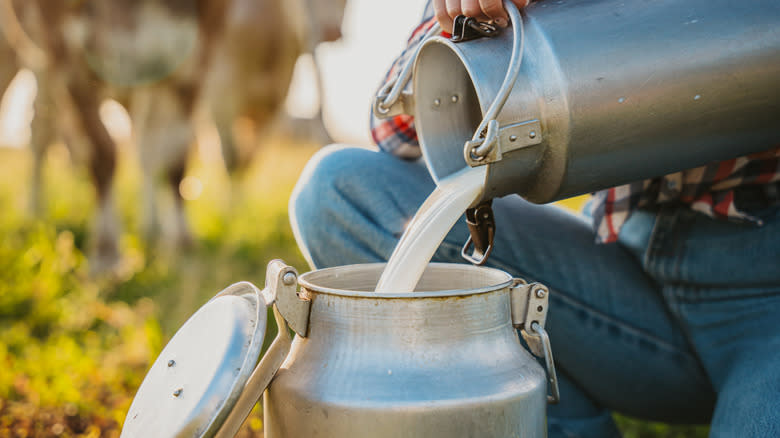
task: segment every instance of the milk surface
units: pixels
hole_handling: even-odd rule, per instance
[[[392,254],[375,290],[377,292],[386,293],[413,292],[424,270],[446,235],[469,206],[480,196],[486,176],[487,165],[474,168],[468,167],[441,180],[436,188],[418,210],[406,229]]]

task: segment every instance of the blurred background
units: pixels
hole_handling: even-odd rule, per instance
[[[425,0],[310,0],[288,1],[130,0],[71,2],[40,9],[38,1],[0,0],[0,89],[0,245],[0,436],[117,436],[132,398],[148,367],[173,333],[194,311],[225,286],[244,279],[262,286],[266,262],[279,257],[302,272],[308,269],[295,244],[287,218],[287,199],[306,161],[318,149],[331,141],[369,147],[368,112],[373,92],[419,18]],[[618,417],[626,437],[671,437],[706,436],[706,428],[673,427]],[[262,409],[256,409],[242,430],[241,436],[262,436]],[[579,208],[582,198],[563,203],[567,208]]]

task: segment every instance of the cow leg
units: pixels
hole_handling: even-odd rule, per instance
[[[189,248],[193,246],[194,241],[192,236],[184,207],[184,201],[180,191],[180,185],[185,175],[186,169],[187,155],[186,152],[169,164],[167,171],[168,183],[172,193],[174,212],[173,216],[174,222],[175,243],[178,248]]]
[[[263,136],[268,134],[286,95],[286,85],[290,80],[283,77],[278,82],[263,72],[252,71],[244,72],[235,65],[235,61],[222,56],[220,60],[226,62],[219,64],[212,80],[212,88],[209,103],[213,119],[219,135],[221,149],[227,172],[232,176],[241,174],[249,168],[263,140]],[[229,84],[238,82],[246,84],[238,91]],[[268,88],[281,87],[281,91]]]
[[[241,164],[238,171],[246,171],[251,165],[260,148],[260,144],[263,142],[262,136],[268,134],[270,130],[270,126],[275,116],[274,112],[267,110],[261,106],[259,107],[245,108],[241,115],[233,121],[232,128],[240,154]]]
[[[155,141],[147,124],[150,121],[154,96],[154,91],[149,89],[142,89],[132,92],[130,108],[130,117],[132,121],[134,140],[138,151],[142,174],[141,180],[143,209],[142,207],[141,232],[146,243],[152,244],[159,240],[162,230],[158,217],[158,210],[155,155],[154,146],[149,145]]]
[[[57,124],[54,115],[57,110],[51,91],[51,85],[46,73],[40,72],[35,75],[37,86],[37,92],[34,102],[34,114],[31,124],[31,130],[30,147],[32,154],[30,205],[30,211],[34,214],[39,216],[45,212],[45,200],[43,192],[43,167],[47,149],[56,140]]]
[[[181,83],[173,89],[175,98],[178,102],[178,110],[175,114],[174,124],[179,127],[180,137],[172,140],[179,143],[173,145],[174,153],[167,165],[167,174],[169,187],[173,198],[175,234],[177,247],[188,248],[193,245],[193,239],[184,207],[184,199],[181,192],[181,183],[185,176],[187,160],[189,155],[190,148],[196,137],[194,123],[195,104],[202,81],[202,75],[198,75],[195,79]]]
[[[217,100],[213,99],[210,103],[213,120],[219,136],[222,155],[226,169],[229,175],[243,174],[249,167],[258,147],[258,127],[266,127],[269,117],[259,117],[259,111],[247,112],[247,98],[240,93],[247,91],[242,89],[241,92],[233,92],[225,86],[223,99]]]
[[[221,102],[216,102],[212,104],[212,115],[215,126],[219,136],[221,152],[227,172],[232,175],[239,169],[241,160],[238,148],[233,131],[233,119],[234,111],[231,107],[233,102],[228,102],[229,98]]]
[[[42,169],[46,150],[53,140],[52,129],[54,124],[50,113],[53,111],[52,104],[50,97],[46,91],[45,79],[40,75],[36,75],[38,90],[34,103],[34,114],[30,127],[31,131],[30,146],[32,157],[30,204],[30,211],[36,215],[41,215],[44,210],[45,201],[43,195],[43,174]]]
[[[225,167],[229,175],[233,175],[241,166],[241,155],[234,131],[233,123],[237,116],[239,103],[241,99],[241,93],[245,92],[245,87],[235,87],[230,84],[240,83],[238,78],[235,74],[235,67],[231,64],[229,56],[222,52],[217,52],[215,56],[215,60],[210,67],[206,102],[220,141],[220,148]]]
[[[234,96],[231,103],[223,104],[232,106],[214,112],[214,120],[220,139],[221,148],[227,171],[229,175],[241,175],[249,169],[262,141],[261,136],[267,134],[274,115],[261,108],[257,109],[246,103],[244,97]]]
[[[109,270],[117,265],[119,261],[119,252],[118,243],[120,228],[115,210],[112,191],[116,162],[116,146],[102,122],[99,115],[99,109],[100,101],[94,88],[94,82],[79,79],[90,79],[86,74],[77,76],[67,85],[70,93],[84,132],[89,140],[90,152],[90,170],[95,185],[97,197],[97,211],[92,234],[92,272],[103,272]]]
[[[136,126],[136,136],[143,174],[144,218],[142,222],[144,236],[152,243],[161,235],[164,228],[159,216],[157,183],[164,178],[171,190],[173,209],[171,234],[166,240],[172,240],[176,246],[188,246],[192,240],[179,189],[179,185],[184,176],[189,147],[194,138],[194,131],[190,117],[191,109],[181,98],[182,92],[168,82],[138,91],[134,96],[133,107],[133,119]]]

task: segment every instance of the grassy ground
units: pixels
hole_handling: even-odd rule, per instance
[[[133,395],[146,370],[166,341],[191,313],[227,284],[244,279],[262,286],[266,262],[279,257],[303,271],[307,268],[295,245],[287,220],[286,203],[297,176],[314,147],[270,147],[261,153],[255,166],[241,182],[230,183],[218,166],[194,163],[189,173],[203,188],[198,198],[188,202],[187,209],[196,237],[196,246],[189,252],[176,252],[161,246],[147,249],[138,237],[139,210],[138,171],[131,153],[124,153],[116,192],[124,228],[121,240],[123,264],[114,277],[90,278],[88,262],[85,257],[90,216],[93,206],[92,188],[84,171],[72,168],[64,147],[50,150],[46,168],[46,213],[37,219],[26,214],[29,158],[24,150],[0,149],[0,371],[0,436],[117,436]],[[620,417],[619,421],[626,437],[677,437],[706,436],[706,430],[646,423]],[[262,420],[256,411],[241,432],[245,436],[261,436]]]

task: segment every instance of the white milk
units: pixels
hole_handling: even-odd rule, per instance
[[[466,168],[441,180],[436,188],[418,210],[404,232],[389,261],[379,281],[375,291],[384,293],[413,292],[424,270],[446,235],[465,211],[480,195],[485,180],[487,165],[474,168]]]

